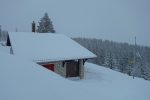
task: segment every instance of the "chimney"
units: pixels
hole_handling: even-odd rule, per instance
[[[36,27],[34,20],[32,23],[32,32],[35,32],[35,25]]]

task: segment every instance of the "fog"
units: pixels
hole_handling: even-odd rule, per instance
[[[129,42],[131,41],[131,44],[134,40],[134,36],[137,36],[137,40],[139,41],[139,44],[149,45],[150,47],[150,41],[148,37],[150,37],[150,0],[0,0],[0,25],[2,25],[2,30],[14,31],[18,28],[18,31],[23,31],[27,32],[31,31],[31,24],[33,20],[38,24],[38,22],[46,11],[53,22],[53,24],[55,29],[57,33],[72,34],[77,36],[80,35],[89,36],[99,38],[103,37],[106,39],[110,39],[118,41]],[[130,35],[130,39],[128,38]]]

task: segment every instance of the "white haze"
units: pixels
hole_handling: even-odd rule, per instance
[[[125,42],[134,43],[134,36],[137,36],[137,40],[140,45],[146,45],[150,46],[150,40],[147,38],[150,37],[150,10],[150,0],[0,0],[0,25],[2,25],[2,29],[10,31],[15,31],[16,27],[19,31],[28,32],[26,31],[31,31],[31,24],[34,19],[37,23],[39,20],[44,14],[46,12],[48,13],[50,17],[53,22],[56,32],[61,33],[67,34],[71,34],[75,36],[86,36],[99,38],[110,39],[112,40]]]

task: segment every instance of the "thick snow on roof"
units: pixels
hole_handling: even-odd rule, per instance
[[[64,35],[60,34],[42,33],[23,32],[22,32],[9,32],[9,35],[13,51],[14,54],[17,55],[22,56],[28,58],[37,62],[53,61],[64,60],[78,59],[89,58],[93,58],[97,56],[93,54],[93,53],[83,47],[68,37]]]

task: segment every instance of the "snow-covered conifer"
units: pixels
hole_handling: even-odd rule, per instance
[[[43,17],[41,19],[39,23],[39,26],[37,28],[37,32],[42,33],[55,33],[55,30],[54,30],[52,22],[48,15],[48,13],[45,13]]]

